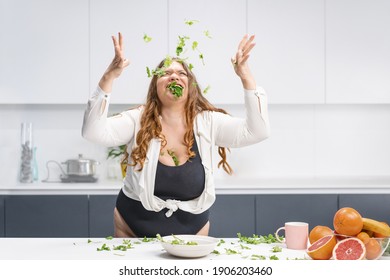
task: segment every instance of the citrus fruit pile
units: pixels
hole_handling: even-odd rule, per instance
[[[382,254],[384,249],[382,243],[389,243],[390,232],[390,228],[387,223],[367,218],[362,217],[356,209],[349,207],[345,207],[338,210],[335,214],[333,220],[334,230],[326,226],[320,225],[315,226],[309,233],[309,237],[310,245],[307,250],[307,254],[314,260],[329,260],[327,259],[343,260],[378,259]]]

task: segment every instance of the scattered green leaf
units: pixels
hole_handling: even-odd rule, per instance
[[[155,238],[147,238],[146,236],[140,241],[145,242],[151,242],[155,240]]]
[[[108,240],[112,240],[114,238],[112,236],[108,236],[104,239]]]
[[[210,89],[210,85],[209,85],[203,90],[203,94],[207,94]]]
[[[210,39],[212,39],[212,35],[211,37],[209,30],[205,30],[204,33],[204,35]]]
[[[245,246],[241,244],[240,245],[241,249],[251,250],[251,248],[247,246]]]
[[[193,41],[192,46],[192,50],[196,50],[198,46],[198,42],[197,41]]]
[[[190,26],[194,25],[195,23],[199,23],[199,21],[197,20],[185,20],[185,24],[189,25]]]
[[[278,246],[273,246],[271,251],[275,253],[278,252],[282,252],[282,247]]]
[[[148,43],[153,39],[150,37],[146,34],[144,34],[143,38],[144,42]]]
[[[263,255],[253,254],[252,256],[251,254],[251,259],[254,260],[266,260],[266,257]]]
[[[176,48],[176,55],[179,56],[180,56],[180,55],[184,50],[185,44],[186,46],[186,41],[190,39],[188,36],[178,36],[179,40]]]
[[[224,239],[220,239],[219,244],[218,242],[217,246],[221,246],[220,245],[225,243],[225,240]]]
[[[259,244],[264,243],[268,244],[275,243],[280,243],[276,238],[274,235],[270,234],[267,236],[255,235],[254,233],[252,237],[249,237],[243,236],[239,233],[237,233],[237,237],[239,238],[239,242],[241,242],[249,244]]]
[[[271,260],[279,260],[279,258],[275,255],[273,255],[268,258]]]
[[[225,248],[226,254],[228,255],[237,254],[241,254],[237,251],[229,248]]]
[[[100,248],[97,248],[97,251],[111,251],[111,249],[107,246],[108,245],[104,243]]]

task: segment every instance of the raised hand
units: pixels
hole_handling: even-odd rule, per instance
[[[122,34],[119,31],[118,35],[118,39],[114,36],[112,36],[112,40],[114,45],[115,56],[111,63],[106,70],[104,74],[99,83],[99,86],[106,92],[111,92],[113,80],[120,76],[124,68],[130,64],[129,60],[124,57],[123,38]]]
[[[240,78],[242,82],[245,89],[256,89],[256,84],[249,67],[248,62],[247,63],[251,51],[255,45],[254,39],[256,35],[250,35],[252,36],[245,35],[239,44],[238,49],[235,55],[231,59],[234,69],[236,73]]]
[[[122,34],[119,31],[118,35],[118,39],[114,36],[112,36],[113,44],[114,44],[115,56],[113,60],[109,66],[106,72],[108,72],[112,74],[114,78],[115,78],[119,77],[123,70],[123,69],[129,65],[129,60],[124,57],[123,38]]]

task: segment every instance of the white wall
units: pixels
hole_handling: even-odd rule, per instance
[[[385,176],[390,174],[390,105],[270,105],[271,137],[263,142],[249,147],[232,150],[228,157],[237,178],[260,178],[271,177],[276,178],[330,176]],[[45,179],[47,175],[45,163],[49,160],[56,160],[60,162],[77,157],[78,153],[83,153],[85,157],[97,159],[103,163],[99,168],[100,179],[106,179],[106,149],[88,142],[81,137],[81,129],[84,105],[0,105],[0,181],[2,185],[16,185],[20,152],[20,123],[24,121],[34,122],[34,137],[37,153],[40,180]],[[222,106],[235,116],[243,116],[243,109],[241,105]],[[126,106],[113,105],[110,112],[122,111]],[[54,180],[58,173],[54,165],[51,169]],[[216,178],[227,176],[220,170],[216,172]]]

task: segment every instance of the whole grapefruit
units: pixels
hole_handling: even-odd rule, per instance
[[[339,241],[333,249],[332,255],[333,259],[338,260],[360,260],[364,258],[366,254],[366,250],[365,246],[361,240],[357,238],[353,237],[349,238],[347,238],[340,241]]]
[[[363,228],[363,221],[362,217],[358,211],[353,208],[349,207],[345,207],[340,209],[335,213],[333,221],[334,228],[337,233],[345,235],[354,236],[361,232]]]
[[[376,259],[382,255],[382,248],[381,246],[377,240],[373,238],[370,238],[368,242],[365,244],[366,252],[366,259],[371,260]]]
[[[321,238],[315,242],[307,249],[307,253],[312,259],[317,260],[327,260],[331,258],[332,257],[333,249],[336,246],[337,242],[336,237],[333,235],[328,235]]]
[[[327,235],[333,235],[333,230],[327,226],[317,225],[311,230],[309,234],[309,238],[310,244],[313,244],[314,242]]]

